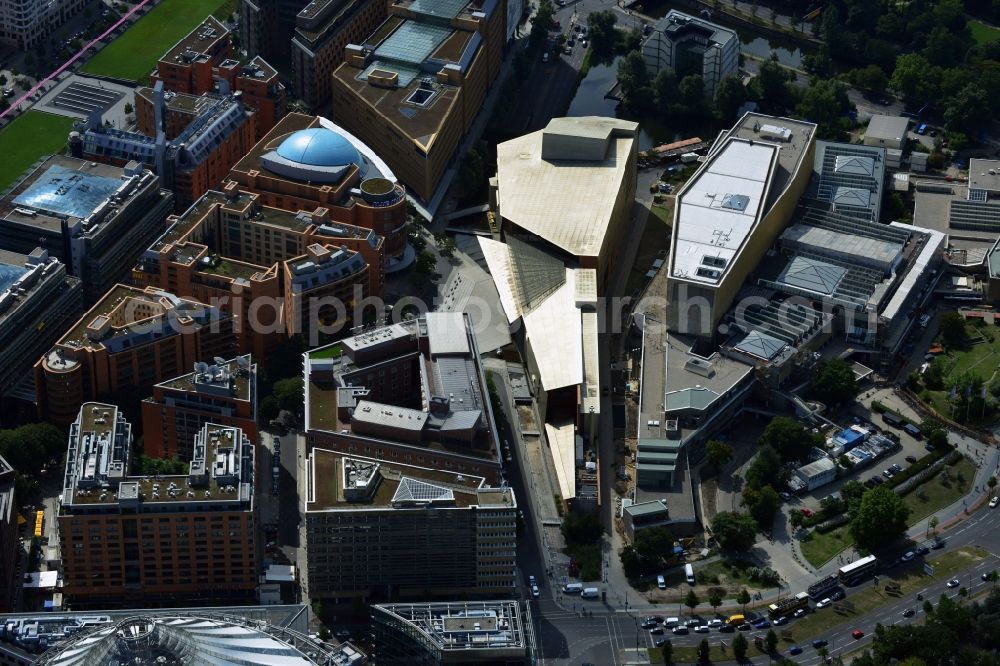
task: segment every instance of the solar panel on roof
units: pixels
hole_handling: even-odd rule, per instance
[[[81,218],[85,218],[106,199],[110,197],[122,183],[119,179],[98,176],[55,165],[48,168],[44,174],[14,200],[16,205],[23,206],[57,215]]]
[[[415,65],[421,65],[454,31],[449,27],[425,24],[407,20],[375,49],[375,56],[380,59]]]

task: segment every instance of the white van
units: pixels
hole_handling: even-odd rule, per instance
[[[662,590],[666,589],[665,577],[662,575],[657,575],[657,585],[658,589]]]
[[[676,617],[667,617],[663,624],[665,628],[671,629],[680,625],[680,619]]]
[[[692,565],[686,563],[684,569],[687,582],[691,585],[694,585],[696,581]]]
[[[581,583],[569,583],[564,586],[564,593],[571,594],[581,594],[584,588]]]
[[[599,589],[595,587],[584,588],[581,594],[581,598],[586,599],[595,599],[599,598],[600,594]]]

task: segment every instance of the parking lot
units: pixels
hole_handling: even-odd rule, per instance
[[[888,468],[898,466],[897,472],[906,469],[909,465],[928,454],[924,439],[915,438],[901,429],[893,428],[883,422],[881,415],[870,411],[871,401],[878,395],[883,403],[901,412],[912,421],[919,423],[920,419],[900,402],[892,397],[890,402],[891,391],[878,391],[870,390],[861,394],[851,411],[853,418],[841,418],[837,423],[845,428],[855,425],[861,426],[873,434],[890,434],[899,438],[899,448],[883,454],[867,465],[855,467],[852,471],[838,478],[833,482],[810,491],[804,491],[790,498],[789,504],[815,512],[819,510],[822,499],[838,491],[843,484],[851,480],[857,480],[863,483],[873,477],[884,478],[883,472]]]

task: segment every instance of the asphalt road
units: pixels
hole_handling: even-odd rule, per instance
[[[715,646],[721,641],[731,644],[734,634],[722,634],[652,635],[637,626],[646,612],[633,613],[614,610],[600,602],[562,597],[565,608],[555,602],[560,593],[552,581],[541,581],[541,599],[531,602],[542,663],[560,666],[585,662],[618,666],[623,663],[623,651],[651,647],[658,638],[670,638],[675,646],[695,646],[705,637]],[[789,643],[780,643],[781,653],[804,666],[812,666],[822,663],[810,641],[819,638],[827,641],[830,656],[842,655],[869,644],[877,623],[885,626],[922,621],[922,603],[911,594],[884,605],[860,618],[846,619],[829,631],[810,637],[802,643],[803,653],[794,657],[788,653]],[[973,595],[993,584],[983,582],[979,576],[991,570],[1000,570],[1000,532],[1000,510],[984,508],[951,531],[943,533],[947,545],[942,550],[931,551],[930,560],[963,546],[979,546],[991,553],[986,559],[953,575]],[[956,598],[959,588],[947,589],[945,576],[927,577],[927,584],[921,591],[924,598],[936,603],[941,593]],[[519,561],[526,572],[530,566],[539,572],[542,566],[533,538],[519,541]],[[917,558],[910,564],[879,575],[883,586],[895,575],[923,568],[923,559]],[[657,610],[658,615],[679,616],[678,607],[665,605]],[[871,581],[846,590],[848,601],[853,592],[869,585]],[[913,618],[904,618],[903,611],[912,608],[917,612]],[[850,633],[859,628],[866,635],[855,640]],[[749,640],[753,634],[765,631],[756,630],[746,633]],[[833,613],[831,608],[814,612]],[[701,617],[710,617],[712,613],[704,612]],[[589,611],[590,615],[582,615],[580,611]],[[758,661],[767,657],[759,655]]]

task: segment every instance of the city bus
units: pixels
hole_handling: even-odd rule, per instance
[[[877,567],[877,557],[870,555],[840,568],[838,572],[841,583],[848,585],[853,585],[874,575]]]
[[[819,580],[810,585],[807,589],[810,597],[819,600],[826,596],[828,593],[839,585],[839,578],[837,574],[831,574]]]
[[[783,616],[789,616],[797,610],[808,606],[809,600],[809,596],[807,592],[800,592],[795,595],[781,600],[768,606],[769,618],[774,619]]]

